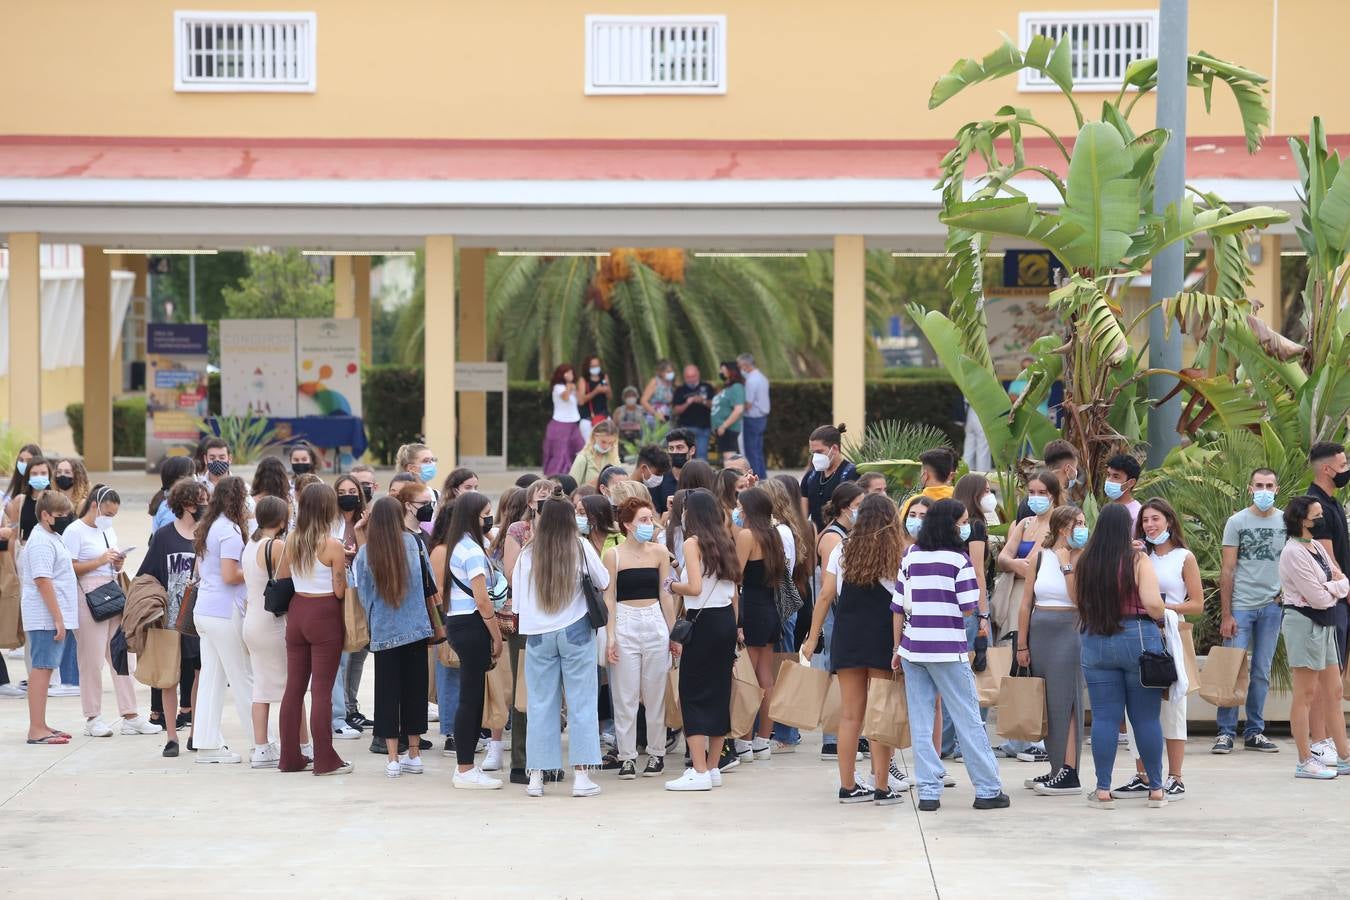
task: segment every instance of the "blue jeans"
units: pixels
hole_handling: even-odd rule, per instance
[[[1231,610],[1238,626],[1235,637],[1224,641],[1224,647],[1239,647],[1251,650],[1250,679],[1245,706],[1246,718],[1244,739],[1264,732],[1263,708],[1269,689],[1272,663],[1278,642],[1282,620],[1282,607],[1273,602],[1259,608]],[[1238,707],[1218,708],[1216,719],[1219,734],[1235,738],[1238,719]]]
[[[1160,710],[1164,692],[1160,689],[1143,687],[1140,683],[1139,656],[1144,649],[1160,651],[1164,648],[1161,633],[1154,623],[1138,619],[1128,619],[1122,622],[1122,632],[1107,636],[1084,633],[1082,637],[1082,666],[1092,709],[1092,747],[1098,789],[1110,790],[1120,724],[1126,713],[1133,728],[1140,758],[1144,759],[1150,790],[1161,790],[1164,744],[1160,719]]]
[[[705,428],[682,426],[695,435],[695,456],[700,459],[707,460],[709,444],[711,432],[711,428]]]
[[[598,670],[596,663],[595,634],[584,616],[568,626],[550,633],[527,635],[525,673],[527,683],[529,728],[526,738],[526,767],[531,770],[562,769],[560,710],[564,690],[566,694],[570,762],[571,766],[599,766],[601,759],[597,714]]]
[[[746,416],[742,418],[743,424],[742,435],[745,455],[752,471],[761,479],[767,478],[767,473],[764,452],[764,439],[767,426],[767,416],[755,417]]]
[[[332,698],[332,720],[334,727],[341,721],[345,726],[346,712],[346,693],[345,688],[347,671],[350,654],[344,651],[341,655],[338,669],[331,694]]]
[[[782,625],[782,633],[775,652],[792,652],[796,650],[795,633],[799,613],[795,612]],[[771,737],[785,744],[798,744],[801,740],[800,730],[795,727],[787,726],[774,722]]]
[[[434,666],[438,705],[439,729],[441,736],[453,736],[455,715],[459,705],[460,683],[460,672],[458,668],[445,667],[437,660]]]
[[[822,628],[822,636],[817,649],[811,659],[811,667],[830,672],[830,650],[834,621],[834,609],[832,604]],[[822,745],[837,744],[837,735],[829,733],[822,733]]]
[[[941,755],[950,757],[961,756],[960,743],[956,737],[955,727],[949,714],[944,704],[942,712]],[[964,619],[968,648],[973,650],[978,631],[978,617],[973,613]],[[988,712],[986,708],[980,708],[980,717],[982,722],[986,721]]]
[[[68,629],[65,638],[62,643],[62,653],[59,668],[61,683],[66,686],[78,686],[80,682],[77,654],[77,629]]]
[[[937,700],[940,696],[944,709],[949,709],[964,751],[965,766],[972,780],[977,798],[994,798],[1003,791],[997,764],[980,717],[973,673],[965,660],[953,662],[916,662],[902,660],[909,713],[911,738],[920,799],[939,799],[943,790],[942,775],[944,768],[934,745],[932,733]]]

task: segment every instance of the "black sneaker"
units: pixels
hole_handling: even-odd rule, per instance
[[[1147,783],[1142,776],[1136,774],[1129,782],[1111,791],[1112,797],[1118,799],[1147,799],[1149,795],[1149,789]]]
[[[1010,805],[1010,799],[1005,793],[1001,793],[996,796],[989,798],[976,798],[972,805],[975,810],[984,810],[1008,808]]]
[[[724,745],[724,748],[719,759],[718,770],[724,774],[734,769],[740,765],[740,761],[737,756],[728,746]]]
[[[867,738],[859,736],[857,751],[862,754],[865,758],[870,757],[870,744]]]
[[[1211,748],[1211,754],[1226,755],[1232,751],[1234,747],[1234,740],[1233,736],[1221,734],[1217,736]],[[1264,739],[1263,735],[1259,736]],[[1248,743],[1251,743],[1249,738]]]
[[[525,769],[513,769],[510,770],[509,781],[513,784],[529,785],[529,775]]]
[[[193,737],[190,735],[187,742],[187,749],[191,752],[197,752],[193,742]]]
[[[176,715],[176,729],[182,729],[189,727],[192,723],[192,711],[187,712],[181,712]]]
[[[1058,773],[1050,772],[1045,774],[1024,780],[1024,788],[1028,789],[1035,790],[1037,785],[1049,782]]]
[[[1075,768],[1065,765],[1049,781],[1035,786],[1034,791],[1038,794],[1049,796],[1064,795],[1081,795],[1082,788]]]
[[[419,738],[419,749],[423,751],[432,749],[433,745],[431,741],[425,738]],[[403,742],[400,742],[400,747],[403,748]],[[399,751],[403,753],[403,750]]]
[[[884,789],[878,789],[873,792],[873,802],[879,806],[894,805],[900,803],[903,798],[903,794],[889,788]]]
[[[372,726],[373,722],[366,717],[358,710],[346,717],[346,721],[349,726],[359,731],[363,731],[366,726]]]
[[[636,779],[637,775],[634,760],[625,760],[620,764],[618,778],[621,780],[631,780]]]
[[[621,768],[621,763],[614,754],[606,754],[602,759],[600,769],[605,770],[615,770]]]
[[[1186,791],[1184,784],[1177,777],[1173,776],[1167,779],[1164,783],[1163,794],[1169,802],[1175,802],[1185,799]]]
[[[370,753],[377,755],[384,755],[388,753],[384,739],[378,736],[373,736],[369,749]]]
[[[1244,742],[1244,750],[1246,750],[1269,753],[1275,753],[1279,752],[1278,746],[1267,738],[1264,734],[1256,734],[1246,738]]]
[[[826,761],[837,760],[838,756],[838,748],[836,742],[822,744],[820,755],[820,759]]]
[[[455,741],[453,736],[447,736],[445,739],[442,754],[444,757],[457,758],[457,753]]]
[[[648,757],[647,765],[642,773],[642,777],[653,777],[663,774],[664,770],[664,762],[663,757],[655,756]]]
[[[666,751],[669,753],[673,752],[679,741],[682,733],[682,729],[673,729],[667,728]]]
[[[1016,753],[1016,759],[1023,762],[1049,762],[1048,753],[1043,749],[1036,747],[1032,747],[1025,751],[1020,751]]]
[[[850,788],[840,787],[838,792],[839,802],[843,804],[871,802],[874,798],[874,794],[873,790],[859,783]]]
[[[929,812],[936,811],[940,808],[940,801],[937,799],[920,799],[918,806],[919,811]]]
[[[162,752],[162,756],[168,758],[176,758],[179,754],[179,745],[177,741],[168,741],[165,746]]]

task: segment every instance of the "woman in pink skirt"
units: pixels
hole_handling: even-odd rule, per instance
[[[543,445],[543,471],[546,476],[569,472],[577,453],[582,450],[584,443],[581,433],[574,368],[571,364],[562,364],[555,369],[550,382],[553,406],[553,416],[546,430]]]

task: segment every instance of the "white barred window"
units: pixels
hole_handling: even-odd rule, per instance
[[[630,16],[588,15],[586,19],[586,59],[585,90],[586,94],[726,94],[726,16]]]
[[[1041,12],[1023,13],[1020,17],[1021,45],[1024,49],[1036,35],[1043,35],[1056,42],[1068,34],[1072,53],[1072,75],[1076,91],[1108,91],[1120,89],[1127,66],[1138,59],[1157,57],[1158,14],[1156,10],[1085,12]],[[1040,72],[1024,70],[1020,73],[1019,89],[1023,91],[1057,91],[1053,82]]]
[[[175,90],[185,92],[313,92],[316,88],[315,56],[316,18],[314,13],[278,13],[175,11]]]

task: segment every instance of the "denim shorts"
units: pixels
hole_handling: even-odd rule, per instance
[[[27,643],[29,648],[31,668],[55,670],[60,667],[64,649],[73,632],[68,629],[65,638],[59,642],[55,640],[56,629],[26,630]]]

